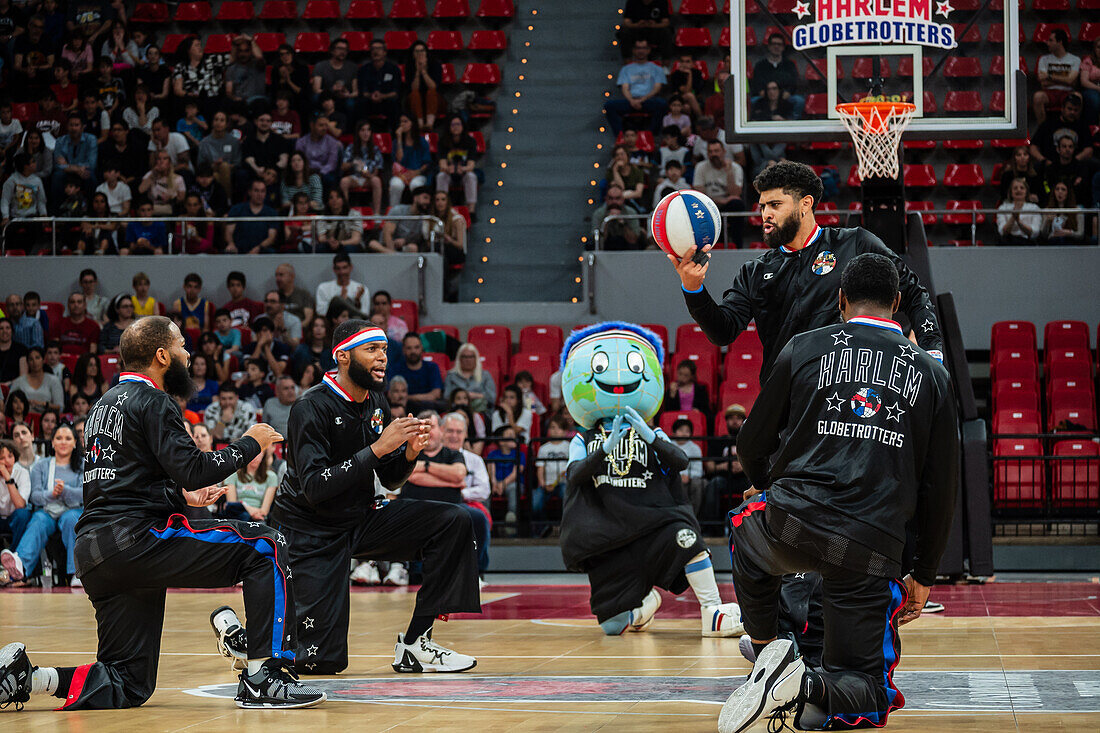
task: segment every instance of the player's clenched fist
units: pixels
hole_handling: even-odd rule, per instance
[[[283,441],[284,437],[271,426],[265,423],[259,423],[248,428],[244,435],[254,439],[260,444],[261,452],[266,450],[270,445]]]

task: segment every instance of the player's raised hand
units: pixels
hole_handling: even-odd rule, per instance
[[[244,435],[251,437],[259,443],[262,452],[275,443],[282,442],[285,438],[271,426],[265,423],[258,423],[248,428]]]
[[[609,434],[603,443],[602,448],[605,454],[610,455],[629,430],[629,425],[624,424],[624,419],[622,415],[618,414],[613,418],[611,430]]]
[[[431,420],[420,420],[419,432],[412,438],[408,442],[406,450],[406,456],[408,460],[414,460],[427,446],[430,440],[431,424]]]
[[[666,255],[675,268],[685,290],[692,291],[698,290],[702,285],[710,263],[708,258],[702,265],[695,261],[696,247],[691,245],[680,260],[671,254]],[[707,253],[712,249],[713,245],[705,245],[699,253]]]
[[[379,458],[390,453],[406,443],[411,443],[419,435],[421,428],[421,420],[411,416],[394,419],[384,430],[376,442],[371,445],[372,450]]]
[[[629,424],[647,444],[652,443],[656,436],[655,431],[650,427],[636,410],[630,406],[626,406],[624,410],[626,420]]]
[[[191,491],[182,491],[186,504],[193,507],[207,507],[217,502],[227,491],[227,485],[208,487]]]

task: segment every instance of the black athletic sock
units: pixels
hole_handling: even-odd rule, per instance
[[[409,644],[431,629],[436,617],[433,615],[414,615],[412,618],[404,636],[405,643]]]
[[[758,659],[762,651],[769,645],[766,643],[761,643],[751,642],[754,653]]]
[[[58,683],[57,688],[53,694],[56,698],[65,699],[67,696],[74,676],[77,668],[56,667],[58,678]]]
[[[801,700],[807,703],[820,706],[825,702],[826,696],[825,684],[823,679],[820,674],[811,669],[807,668],[804,674],[800,696]]]

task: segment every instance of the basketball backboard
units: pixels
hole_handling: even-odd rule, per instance
[[[848,136],[835,110],[836,103],[856,101],[873,92],[872,79],[881,79],[880,94],[888,100],[913,102],[916,108],[906,139],[997,138],[1026,138],[1026,79],[1020,68],[1018,5],[1012,0],[758,0],[731,4],[731,69],[744,69],[728,78],[726,93],[726,128],[731,140],[754,143],[781,140],[845,140]],[[773,111],[752,106],[763,94],[761,64],[781,53],[784,59],[793,62],[798,77],[791,110],[776,120]]]

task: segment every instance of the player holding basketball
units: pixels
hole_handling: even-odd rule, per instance
[[[692,261],[693,247],[679,261],[669,255],[681,279],[682,291],[690,314],[712,343],[721,346],[732,343],[754,319],[763,347],[762,382],[769,373],[779,351],[796,334],[838,322],[836,299],[841,273],[850,260],[868,251],[888,257],[899,271],[901,298],[900,310],[909,316],[920,346],[942,362],[942,341],[933,304],[914,273],[876,236],[863,228],[820,228],[813,213],[823,194],[823,183],[808,165],[785,161],[763,170],[752,182],[759,195],[764,241],[771,250],[744,264],[720,303],[715,302],[703,284],[710,262],[700,265]],[[792,613],[783,615],[783,632],[800,640],[806,653],[815,657],[820,648],[820,624],[811,609],[818,579],[805,575],[784,581],[784,604]],[[752,662],[751,648],[745,643],[741,649]]]
[[[96,612],[98,639],[97,662],[76,667],[32,668],[22,643],[12,643],[0,650],[0,708],[14,702],[18,711],[32,694],[48,693],[63,700],[62,710],[129,708],[144,704],[155,688],[167,587],[216,588],[243,582],[244,603],[255,633],[242,653],[248,668],[241,674],[235,703],[241,708],[288,708],[316,706],[327,698],[321,690],[299,683],[288,667],[294,661],[295,613],[284,536],[260,523],[225,520],[188,520],[181,513],[187,506],[208,507],[224,493],[224,488],[187,489],[218,484],[283,437],[267,424],[254,425],[239,440],[216,452],[201,453],[185,430],[177,398],[188,399],[193,389],[182,333],[167,317],[149,316],[129,325],[122,335],[119,348],[126,370],[98,402],[85,423],[87,452],[84,477],[85,510],[78,523],[75,550],[77,572]]]
[[[797,730],[884,726],[889,713],[905,704],[891,678],[901,651],[896,625],[919,618],[946,544],[955,502],[959,456],[957,415],[948,372],[936,359],[912,346],[892,318],[901,299],[897,269],[888,257],[865,253],[852,259],[842,273],[839,302],[844,323],[795,335],[780,352],[752,412],[738,435],[738,455],[751,482],[768,496],[731,518],[730,541],[734,580],[745,626],[758,657],[746,682],[729,696],[719,718],[719,733],[740,733],[762,717],[793,715]],[[825,635],[822,668],[808,669],[790,639],[777,639],[781,575],[813,571],[822,577]],[[914,532],[913,571],[899,582],[909,522]]]
[[[337,327],[333,334],[335,370],[325,375],[322,383],[304,393],[293,405],[288,422],[287,471],[274,502],[268,521],[286,535],[295,584],[298,648],[295,666],[300,673],[331,675],[347,668],[350,597],[347,575],[350,559],[423,561],[424,579],[408,629],[398,637],[393,667],[398,672],[460,672],[476,666],[476,660],[441,646],[432,639],[432,624],[437,617],[460,612],[480,612],[477,554],[470,516],[457,504],[423,500],[375,501],[375,475],[384,487],[393,491],[405,484],[429,438],[431,423],[411,417],[394,419],[382,390],[387,363],[387,334],[367,321],[349,320]],[[245,633],[229,608],[222,608],[211,616],[223,655],[241,658]]]

